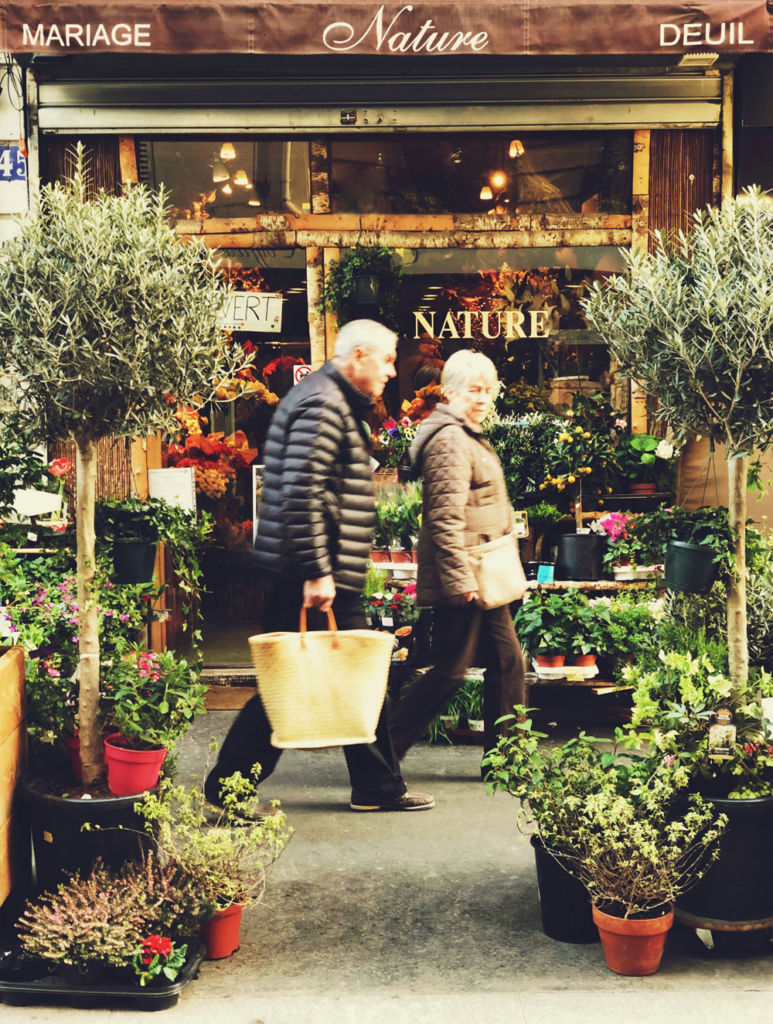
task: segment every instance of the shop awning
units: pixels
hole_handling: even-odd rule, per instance
[[[0,34],[4,52],[48,55],[92,53],[365,54],[435,56],[468,54],[533,56],[570,55],[674,55],[715,52],[723,56],[773,52],[773,0],[529,0],[430,0],[405,4],[372,0],[129,0],[0,0]]]

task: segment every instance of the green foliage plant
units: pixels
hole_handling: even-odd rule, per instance
[[[508,495],[512,504],[517,507],[523,504],[524,496],[529,494],[536,495],[547,474],[546,452],[554,437],[564,421],[558,416],[539,412],[526,415],[521,418],[489,416],[484,424],[484,434],[495,450],[503,468]]]
[[[537,590],[529,594],[529,599],[522,604],[515,616],[515,628],[521,644],[533,656],[568,652],[572,643],[577,625],[581,607],[587,607],[587,600],[577,589],[563,592]]]
[[[167,220],[164,194],[135,185],[118,197],[101,191],[91,200],[82,146],[77,147],[72,176],[67,182],[42,186],[38,211],[22,223],[20,235],[4,244],[0,274],[0,403],[11,407],[21,426],[43,440],[73,440],[76,447],[76,504],[79,625],[79,724],[84,783],[96,782],[103,770],[99,725],[99,639],[94,583],[95,564],[94,526],[97,444],[103,438],[144,436],[156,430],[175,431],[177,402],[197,407],[213,395],[217,379],[233,376],[244,358],[240,347],[231,346],[218,321],[229,289],[218,272],[218,259],[201,243],[181,243]]]
[[[676,650],[660,650],[658,665],[652,669],[632,664],[623,670],[623,680],[634,687],[631,728],[648,730],[646,735],[653,748],[670,766],[684,769],[693,785],[708,786],[713,795],[736,797],[752,795],[759,796],[773,793],[773,737],[770,723],[764,718],[758,696],[761,687],[764,694],[773,693],[773,682],[767,673],[759,673],[741,692],[726,673],[718,669],[705,652],[698,655]],[[728,757],[714,757],[709,742],[709,732],[718,709],[725,709],[731,713],[737,733]]]
[[[639,741],[635,735],[626,736],[618,727],[613,750],[603,750],[596,739],[583,734],[556,748],[544,744],[545,734],[535,732],[526,708],[516,707],[509,732],[484,759],[489,792],[504,791],[520,800],[519,826],[534,829],[546,850],[561,859],[561,863],[584,884],[594,904],[606,912],[623,917],[641,916],[664,911],[667,904],[695,883],[716,854],[725,821],[693,794],[686,809],[677,807],[676,799],[686,780],[686,773],[662,763],[654,767],[645,759],[624,754],[618,748],[638,749]]]
[[[556,414],[557,412],[550,399],[550,389],[542,385],[531,384],[522,379],[499,390],[496,401],[496,408],[501,417],[513,417],[517,418],[532,413],[541,413]]]
[[[616,450],[615,457],[616,466],[621,475],[629,482],[652,483],[660,490],[669,489],[672,483],[679,451],[670,441],[648,434],[633,434],[621,439]]]
[[[398,484],[382,490],[376,501],[376,524],[374,532],[374,547],[384,548],[412,550],[416,546],[422,523],[422,488],[420,480],[406,484]]]
[[[252,816],[251,807],[256,798],[260,766],[255,764],[249,778],[237,772],[222,781],[221,792],[222,810],[211,808],[198,785],[173,785],[170,779],[162,780],[158,792],[150,792],[136,806],[157,846],[161,857],[195,879],[198,896],[207,909],[207,917],[236,903],[246,907],[258,905],[265,892],[266,870],[281,853],[293,833],[277,801],[272,801],[274,813]]]
[[[528,518],[529,527],[534,537],[534,556],[537,561],[542,561],[543,546],[546,535],[551,527],[563,521],[566,517],[554,504],[544,501],[529,505],[525,508]]]
[[[760,188],[752,188],[716,207],[695,212],[690,233],[668,238],[656,232],[653,252],[642,249],[625,250],[626,273],[593,285],[583,305],[590,323],[596,328],[625,373],[631,374],[658,403],[658,417],[680,439],[689,435],[701,435],[726,446],[729,501],[729,524],[735,535],[735,574],[728,586],[728,645],[731,677],[738,688],[744,687],[748,672],[745,530],[748,462],[754,448],[763,451],[773,443],[773,235],[773,201]]]
[[[340,260],[332,262],[327,273],[322,298],[321,310],[330,309],[336,316],[339,326],[361,315],[356,302],[357,278],[377,277],[380,287],[378,305],[373,318],[396,330],[398,326],[398,294],[402,271],[395,258],[394,250],[384,246],[366,246],[357,244],[351,249],[344,252]]]

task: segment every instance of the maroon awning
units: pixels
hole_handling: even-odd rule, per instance
[[[711,50],[725,56],[773,51],[773,2],[762,0],[515,0],[430,0],[405,4],[367,0],[174,0],[0,0],[3,51],[50,55],[85,52],[319,54],[324,53],[440,56],[447,54],[572,55],[668,55]]]

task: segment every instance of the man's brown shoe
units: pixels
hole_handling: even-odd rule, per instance
[[[398,796],[388,798],[383,801],[374,803],[360,800],[353,792],[350,804],[350,809],[363,812],[376,811],[419,811],[431,809],[435,806],[434,798],[431,794],[407,792]]]

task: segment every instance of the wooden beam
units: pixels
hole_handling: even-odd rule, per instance
[[[334,352],[334,346],[338,328],[337,319],[334,313],[330,310],[326,309],[324,314],[325,320],[325,359],[331,358]],[[341,255],[339,247],[323,247],[323,263],[325,279],[327,279],[331,263],[340,260]]]
[[[733,90],[734,72],[731,68],[722,72],[722,98],[721,121],[722,130],[721,151],[721,200],[723,204],[732,199],[734,195],[733,153],[734,141],[733,127],[734,109],[734,94]]]
[[[650,177],[650,153],[651,135],[648,129],[634,131],[632,215],[631,245],[634,250],[647,251],[650,238],[649,211]],[[628,397],[629,423],[632,432],[644,434],[647,430],[647,395],[639,383],[631,378]]]

